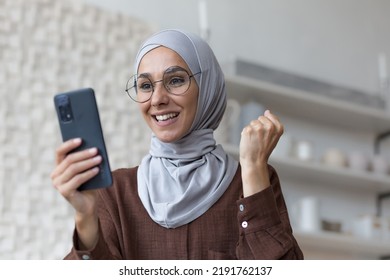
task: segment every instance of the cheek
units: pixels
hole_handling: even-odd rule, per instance
[[[138,103],[138,107],[140,112],[143,114],[145,114],[147,111],[147,107],[145,103]]]
[[[195,100],[193,104],[192,102],[192,110],[191,115],[192,113],[192,119],[196,119],[195,118],[197,111],[197,100]]]
[[[138,108],[140,113],[142,117],[145,121],[147,120],[148,112],[148,107],[149,109],[148,105],[147,107],[145,103],[142,103],[138,105]]]

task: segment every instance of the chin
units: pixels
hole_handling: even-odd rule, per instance
[[[168,143],[172,143],[182,138],[182,137],[175,136],[171,135],[163,135],[155,134],[155,135],[161,142]]]

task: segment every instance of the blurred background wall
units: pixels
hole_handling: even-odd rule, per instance
[[[147,145],[149,133],[142,125],[135,106],[124,92],[126,82],[132,71],[133,58],[140,44],[153,29],[150,25],[140,20],[114,12],[104,10],[81,1],[41,0],[0,0],[0,259],[55,259],[62,258],[70,248],[73,225],[73,211],[69,208],[67,202],[51,187],[50,174],[54,166],[54,151],[61,141],[53,104],[53,97],[55,93],[83,87],[93,87],[96,92],[108,148],[110,153],[112,167],[136,165],[140,156],[142,145]]]
[[[231,0],[204,0],[207,8],[204,17],[199,11],[199,0],[168,0],[163,3],[159,0],[136,1],[122,0],[86,0],[86,1],[112,11],[118,11],[144,20],[162,28],[181,28],[198,33],[204,25],[209,28],[210,34],[209,41],[222,63],[239,57],[255,62],[330,82],[364,90],[373,94],[378,91],[378,54],[383,52],[390,58],[389,20],[390,2],[386,0],[313,0],[245,0],[241,1]]]

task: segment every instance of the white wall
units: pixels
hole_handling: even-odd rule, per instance
[[[239,57],[330,82],[374,93],[378,90],[378,53],[385,52],[390,66],[390,38],[389,34],[390,18],[390,2],[385,0],[246,0],[239,1],[230,0],[206,0],[208,8],[208,20],[211,31],[210,43],[221,61]],[[144,1],[124,0],[86,0],[89,2],[141,18],[163,28],[183,28],[193,32],[199,32],[198,0],[148,0]]]

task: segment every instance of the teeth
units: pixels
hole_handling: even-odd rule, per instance
[[[156,119],[159,121],[164,121],[168,119],[176,117],[179,114],[175,113],[168,113],[170,114],[160,115],[156,115]]]

